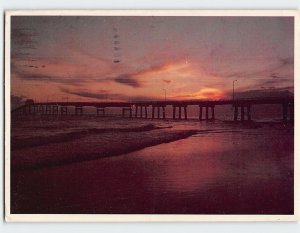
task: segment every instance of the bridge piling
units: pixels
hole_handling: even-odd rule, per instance
[[[211,106],[211,115],[212,113],[211,119],[214,120],[215,120],[215,106],[213,106],[215,105]]]
[[[129,112],[129,118],[132,118],[132,108],[130,107],[128,108],[122,108],[122,117],[125,118],[126,114],[126,112]]]
[[[59,106],[57,105],[53,105],[52,107],[52,111],[53,115],[58,115],[59,111]]]
[[[205,119],[208,120],[208,106],[205,107],[206,112]]]
[[[138,106],[135,105],[135,118],[137,118],[138,112]]]
[[[187,106],[182,107],[184,108],[184,117],[186,121],[187,119]]]
[[[38,113],[38,105],[35,105],[33,106],[34,114]]]
[[[140,115],[139,113],[139,118],[142,118],[143,116],[142,106],[139,106],[139,111]]]
[[[148,117],[147,106],[144,106],[145,116],[146,120]]]
[[[46,115],[51,115],[52,110],[51,112],[51,106],[50,105],[46,105]]]
[[[250,121],[251,121],[251,105],[247,105],[247,120]]]
[[[176,117],[176,106],[173,105],[173,119],[177,118]]]
[[[167,118],[166,117],[165,108],[163,105],[162,109],[163,115],[163,119]]]
[[[105,115],[105,109],[102,107],[97,107],[97,116],[101,116],[104,117]],[[101,115],[99,114],[102,113]]]
[[[44,114],[44,106],[43,105],[39,105],[39,112],[40,114]]]
[[[155,113],[155,106],[152,106],[152,119],[154,119]]]
[[[181,106],[179,106],[179,119],[181,119]]]
[[[245,116],[244,118],[245,115],[244,112],[245,114],[244,110],[244,106],[241,106],[241,121],[244,121],[245,120]]]
[[[68,115],[68,110],[67,106],[61,106],[60,110],[60,114],[63,115]]]
[[[157,106],[157,111],[158,109],[157,115],[157,119],[160,119],[160,106]]]
[[[76,106],[75,109],[75,114],[76,116],[81,115],[83,115],[83,107],[81,106]]]
[[[237,121],[238,119],[238,106],[234,106],[234,121]]]
[[[199,120],[202,121],[202,116],[203,114],[202,115],[203,111],[202,112],[203,109],[201,105],[199,105]]]

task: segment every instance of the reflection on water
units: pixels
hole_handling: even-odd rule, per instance
[[[125,155],[36,170],[19,172],[13,175],[12,182],[13,192],[12,201],[12,208],[15,213],[147,213],[194,214],[293,214],[293,129],[282,126],[274,127],[266,126],[256,129],[237,127],[218,128],[208,133],[200,133],[189,138],[146,148]],[[207,125],[202,127],[212,128],[214,126]]]

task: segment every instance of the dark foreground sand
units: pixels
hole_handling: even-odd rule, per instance
[[[110,213],[123,213],[140,214],[144,213],[193,214],[293,214],[293,131],[289,129],[276,129],[267,126],[260,129],[250,130],[215,132],[194,135],[190,134],[186,138],[145,148],[129,154],[59,165],[37,169],[13,169],[11,183],[11,207],[12,213],[70,213],[74,214],[79,213],[101,214]],[[16,167],[21,168],[21,163],[16,163]],[[157,137],[168,137],[158,133]],[[77,150],[71,145],[72,152]]]

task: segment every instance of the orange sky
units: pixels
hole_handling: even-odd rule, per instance
[[[100,17],[93,17],[13,16],[12,21],[11,73],[12,89],[12,95],[25,98],[31,98],[37,101],[61,101],[66,99],[77,101],[123,101],[157,99],[164,99],[164,88],[168,99],[222,99],[231,97],[233,80],[238,80],[235,84],[237,93],[254,93],[284,91],[293,92],[294,49],[293,44],[293,19],[289,17]]]

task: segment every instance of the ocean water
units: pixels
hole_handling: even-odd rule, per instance
[[[293,125],[279,123],[281,116],[281,109],[273,106],[267,111],[253,108],[253,123],[241,123],[223,122],[232,119],[232,109],[216,109],[217,120],[213,122],[197,121],[197,111],[189,110],[189,120],[123,119],[113,112],[107,117],[97,117],[90,115],[80,117],[70,116],[31,116],[12,119],[11,138],[11,207],[13,213],[94,213],[103,214],[108,213],[193,214],[293,214],[293,188],[294,134]],[[167,111],[167,118],[171,114]]]

